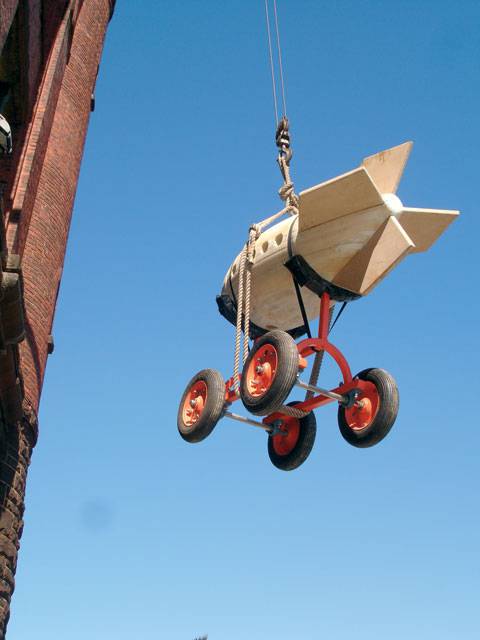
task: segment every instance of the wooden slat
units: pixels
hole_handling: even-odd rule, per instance
[[[301,232],[329,221],[360,211],[382,205],[384,201],[364,167],[359,168],[304,191],[300,193],[299,220],[299,228]]]
[[[410,141],[365,158],[362,163],[373,180],[378,190],[382,193],[395,193],[397,189],[414,142]]]
[[[414,244],[395,217],[391,216],[378,230],[367,243],[348,263],[337,275],[334,280],[335,284],[364,295],[368,293],[392,268],[414,248]]]
[[[404,207],[398,218],[402,226],[415,244],[414,252],[419,252],[426,251],[446,229],[459,214],[459,211],[451,210],[421,209]]]

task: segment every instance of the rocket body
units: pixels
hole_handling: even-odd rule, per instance
[[[312,272],[337,289],[348,299],[366,295],[408,254],[427,250],[458,214],[454,211],[406,208],[394,193],[410,151],[411,143],[405,144],[365,159],[360,168],[299,193],[299,214],[276,223],[261,234],[255,243],[254,262],[252,269],[251,320],[258,327],[265,330],[279,329],[290,331],[303,325],[302,319],[290,270],[284,265],[298,255]],[[239,254],[228,270],[223,283],[222,297],[229,300],[236,310],[238,296]],[[311,321],[319,314],[318,289],[307,286],[302,287],[302,295],[307,316]]]

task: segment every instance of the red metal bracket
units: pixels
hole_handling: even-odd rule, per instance
[[[239,399],[239,397],[236,393],[234,387],[234,376],[231,376],[225,383],[225,401],[231,404],[232,403]]]
[[[337,364],[343,377],[343,383],[331,391],[344,396],[355,389],[364,390],[367,383],[357,379],[353,379],[348,362],[340,350],[328,340],[330,313],[330,305],[331,299],[329,293],[325,292],[321,295],[318,337],[304,339],[297,344],[299,355],[299,368],[303,370],[307,365],[306,358],[313,354],[323,351],[329,354]],[[333,399],[322,395],[317,395],[296,405],[297,409],[309,411],[334,401]],[[225,400],[231,404],[239,399],[234,389],[234,380],[233,375],[225,384]],[[275,420],[281,418],[283,414],[277,412],[268,416],[262,421],[266,424],[270,424]]]
[[[318,338],[308,338],[301,341],[297,346],[299,353],[301,357],[307,357],[319,351],[325,351],[333,358],[339,367],[345,384],[351,382],[352,376],[350,368],[346,359],[338,348],[329,342],[328,338],[330,311],[330,295],[325,291],[321,297]]]

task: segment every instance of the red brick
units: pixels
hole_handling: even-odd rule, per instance
[[[57,293],[61,277],[71,215],[90,112],[90,99],[103,46],[103,40],[110,13],[110,3],[106,0],[85,0],[76,22],[70,54],[58,100],[38,187],[37,194],[23,251],[22,266],[24,278],[27,327],[27,339],[20,345],[20,361],[23,375],[26,397],[34,409],[38,408],[47,357],[47,345],[53,319]]]
[[[7,246],[10,257],[15,253],[20,255],[23,276],[26,338],[20,345],[9,345],[1,357],[4,365],[0,379],[0,424],[3,416],[8,391],[16,390],[17,406],[23,413],[23,420],[0,425],[6,434],[6,444],[0,453],[0,640],[4,638],[9,615],[20,538],[22,533],[26,477],[31,454],[37,437],[37,413],[46,366],[48,345],[62,271],[72,211],[90,112],[90,98],[94,86],[106,28],[114,6],[113,0],[26,0],[19,5],[18,1],[0,0],[0,48],[4,43],[18,4],[19,50],[19,68],[22,78],[21,88],[23,121],[15,127],[14,152],[9,158],[0,157],[0,180],[5,181],[4,198]],[[8,268],[3,257],[2,269]],[[23,391],[23,406],[19,401]]]
[[[18,0],[0,0],[0,50],[2,49],[7,36],[10,29],[11,24],[13,20],[18,3]]]

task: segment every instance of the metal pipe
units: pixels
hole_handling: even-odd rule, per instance
[[[224,412],[224,416],[240,422],[261,428],[267,431],[271,431],[273,426],[268,425],[228,411]]]
[[[325,396],[332,399],[337,401],[343,404],[347,404],[349,400],[348,396],[343,395],[303,382],[301,380],[297,380],[296,385],[303,389],[311,391],[319,395]]]

